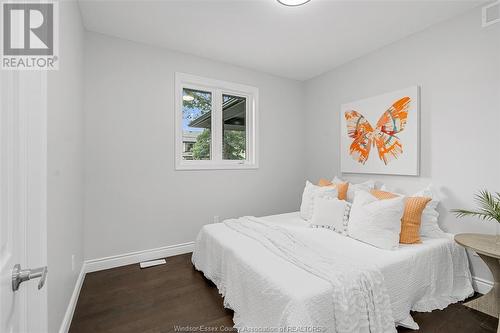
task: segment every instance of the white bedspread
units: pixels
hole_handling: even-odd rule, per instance
[[[451,238],[424,239],[423,244],[402,246],[396,251],[382,250],[338,234],[330,230],[309,228],[307,224],[295,213],[267,217],[264,220],[286,228],[288,234],[323,256],[329,265],[339,262],[337,266],[318,274],[271,249],[263,239],[259,240],[232,228],[224,223],[207,225],[200,231],[193,256],[193,264],[216,284],[224,298],[225,306],[235,310],[234,323],[241,330],[275,331],[281,327],[291,327],[308,332],[317,332],[324,328],[332,332],[343,332],[346,328],[338,323],[337,313],[344,314],[333,300],[336,285],[323,274],[335,275],[335,268],[345,271],[344,262],[352,263],[351,273],[360,268],[377,276],[377,272],[382,275],[390,301],[385,303],[383,313],[392,312],[392,320],[397,323],[417,328],[409,314],[409,310],[428,311],[445,307],[449,304],[464,299],[472,293],[471,279],[465,250],[455,244]],[[355,331],[367,332],[367,324],[360,324]],[[369,312],[366,308],[366,317],[360,319],[361,323],[368,323]],[[373,325],[370,332],[382,332]],[[383,292],[383,286],[375,292]],[[352,287],[352,283],[345,286]]]

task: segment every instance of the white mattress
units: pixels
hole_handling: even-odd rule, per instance
[[[306,322],[314,326],[331,326],[330,314],[328,306],[331,284],[315,276],[273,254],[259,243],[229,228],[224,223],[205,225],[199,233],[193,257],[193,264],[216,284],[221,294],[225,296],[225,305],[235,311],[235,324],[239,327],[281,327],[296,324],[292,321],[304,313],[308,313]],[[299,212],[262,217],[265,220],[283,226],[299,235],[326,254],[330,251],[341,252],[354,263],[361,265],[376,265],[382,273],[390,297],[393,317],[396,324],[417,328],[410,316],[410,310],[419,311],[430,311],[444,308],[450,304],[464,299],[473,293],[469,268],[465,250],[454,242],[452,237],[431,239],[424,238],[422,244],[404,245],[393,251],[383,250],[336,233],[327,229],[310,228],[308,223],[300,218]],[[283,318],[283,313],[289,310],[289,304],[299,304],[300,313]]]

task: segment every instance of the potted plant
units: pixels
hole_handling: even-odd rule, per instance
[[[486,190],[482,190],[475,195],[475,200],[478,205],[478,209],[476,210],[454,209],[450,211],[455,214],[459,218],[468,216],[472,216],[477,217],[483,220],[492,221],[496,221],[496,243],[499,244],[500,242],[500,192],[492,193]]]

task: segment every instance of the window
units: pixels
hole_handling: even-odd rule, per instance
[[[258,88],[232,83],[203,78],[187,74],[176,73],[175,94],[176,98],[176,169],[181,170],[198,169],[240,169],[257,168],[257,112]]]

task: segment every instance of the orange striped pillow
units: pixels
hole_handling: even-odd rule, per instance
[[[324,187],[325,186],[332,186],[336,188],[338,192],[338,199],[341,200],[345,200],[347,199],[347,195],[349,184],[350,183],[334,183],[329,180],[321,178],[318,182],[318,186]]]
[[[421,243],[420,234],[420,229],[422,213],[426,206],[432,199],[428,197],[407,197],[405,200],[405,206],[403,215],[401,219],[401,223],[400,244],[414,244]],[[374,195],[377,199],[385,200],[383,199],[389,199],[399,196],[389,192],[377,190],[372,190],[370,194]]]

